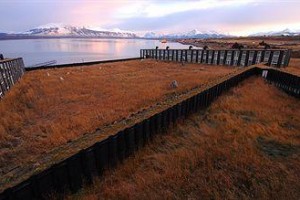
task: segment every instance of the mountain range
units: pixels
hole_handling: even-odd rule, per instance
[[[221,38],[228,37],[231,35],[221,33],[214,31],[200,31],[196,29],[190,31],[181,33],[163,34],[157,34],[154,32],[149,32],[144,35],[145,38],[162,38],[171,39],[188,38],[197,38],[201,39],[212,38]]]
[[[289,29],[285,29],[281,31],[277,31],[261,32],[249,35],[250,36],[296,36],[300,35],[300,30],[298,31],[293,31]]]
[[[134,38],[138,37],[135,33],[128,31],[123,31],[119,29],[107,30],[98,28],[84,27],[80,27],[68,25],[60,24],[48,24],[46,25],[41,26],[34,28],[33,28],[25,32],[11,33],[0,33],[0,35],[10,37],[16,36],[17,37],[97,37],[102,38],[100,37],[117,38]]]
[[[195,29],[187,32],[179,33],[160,34],[155,32],[148,32],[141,36],[131,31],[127,31],[118,29],[112,29],[110,30],[97,27],[83,27],[51,23],[53,24],[49,24],[33,28],[27,31],[23,32],[6,32],[0,31],[0,39],[23,38],[38,38],[45,37],[49,38],[54,37],[84,37],[89,38],[93,37],[100,38],[137,38],[158,39],[165,38],[163,39],[196,38],[202,39],[211,38],[215,38],[234,37],[227,34],[221,33],[214,31],[200,31]],[[285,30],[279,31],[262,32],[249,35],[250,36],[293,36],[300,35],[300,31],[292,31],[288,29],[283,29]]]

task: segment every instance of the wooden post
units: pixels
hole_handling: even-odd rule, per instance
[[[280,67],[281,65],[283,54],[282,56],[282,51],[278,51],[278,58],[275,64],[276,67]]]
[[[248,66],[249,64],[249,57],[250,51],[248,50],[246,50],[245,62],[245,66]]]
[[[237,66],[240,66],[241,65],[241,61],[243,53],[243,51],[241,50],[239,50],[239,55],[238,59]]]
[[[209,54],[209,50],[205,50],[206,52],[206,58],[205,63],[208,64]]]
[[[203,63],[203,58],[204,50],[201,50],[201,52],[200,63]]]
[[[263,50],[262,49],[261,54],[260,62],[264,62],[265,52],[267,50]]]
[[[168,48],[166,51],[165,49],[166,53],[167,56],[166,57],[166,60],[169,60],[169,54],[170,52]]]
[[[252,61],[252,65],[256,64],[256,62],[258,51],[256,50],[254,50],[254,53]]]
[[[4,90],[8,91],[10,84],[8,80],[7,68],[6,63],[5,61],[3,64],[3,75],[6,89]]]
[[[227,55],[227,50],[225,50],[224,55],[223,65],[226,65]]]
[[[220,63],[220,58],[221,50],[218,50],[217,61],[217,65],[221,64]]]
[[[16,81],[16,60],[13,60],[12,63],[12,68],[11,69],[13,82],[15,83]]]
[[[231,52],[231,55],[230,66],[233,66],[234,62],[235,52],[233,49]]]
[[[199,55],[199,50],[196,50],[196,63],[198,63],[199,57],[198,59]]]
[[[268,61],[268,65],[271,66],[272,64],[273,56],[273,52],[274,53],[271,49]]]
[[[285,67],[289,65],[289,63],[291,55],[291,50],[286,50],[285,53],[284,65]]]
[[[175,50],[172,50],[172,61],[174,61],[175,53],[176,53]]]
[[[12,70],[13,66],[13,61],[10,61],[9,64],[9,69],[8,67],[9,73],[9,77],[11,84],[11,86],[14,85],[13,74]]]
[[[178,54],[178,58],[179,60],[177,61],[182,62],[182,58],[183,54],[182,56],[182,50],[178,50],[179,56]]]
[[[214,62],[215,50],[212,50],[212,53],[211,64],[214,64]]]
[[[188,57],[187,50],[185,50],[185,62],[188,62]]]
[[[2,95],[3,97],[6,90],[6,88],[3,75],[3,66],[4,65],[0,64],[0,86]]]

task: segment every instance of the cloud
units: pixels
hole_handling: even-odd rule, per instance
[[[240,34],[244,35],[254,32],[252,31],[267,30],[271,28],[279,29],[283,29],[287,27],[296,27],[300,20],[300,16],[298,12],[299,3],[294,1],[288,3],[280,1],[271,3],[267,1],[250,1],[246,4],[233,4],[227,7],[219,6],[212,7],[199,10],[198,8],[186,11],[176,12],[167,15],[156,17],[150,17],[146,15],[138,17],[134,17],[125,19],[120,23],[108,25],[108,27],[118,27],[122,29],[128,29],[138,31],[148,30],[149,31],[158,31],[166,33],[177,31],[186,31],[191,29],[208,30],[215,30],[235,34]]]
[[[145,17],[149,18],[156,17],[163,17],[171,14],[195,10],[203,10],[207,9],[220,7],[235,6],[244,5],[253,1],[251,0],[242,0],[244,1],[236,0],[229,0],[225,1],[219,0],[204,0],[200,1],[159,1],[161,2],[155,1],[139,1],[125,7],[119,10],[119,14],[121,18]]]

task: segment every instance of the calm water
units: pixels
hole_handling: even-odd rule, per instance
[[[49,61],[56,60],[58,64],[75,63],[82,62],[103,60],[124,58],[133,57],[138,57],[140,48],[155,48],[157,45],[160,48],[166,48],[167,45],[171,48],[187,48],[190,46],[177,43],[171,43],[163,44],[156,40],[130,39],[28,39],[24,40],[8,40],[0,41],[0,52],[6,57],[12,58],[17,57],[23,57],[26,66],[32,66],[32,65]]]

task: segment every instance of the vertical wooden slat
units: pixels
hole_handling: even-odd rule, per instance
[[[291,54],[291,50],[286,50],[285,53],[285,57],[283,66],[286,66],[284,67],[288,66]]]
[[[280,50],[282,51],[279,51],[279,56],[277,62],[277,67],[280,67],[281,66],[283,57],[284,51]]]
[[[224,56],[223,63],[221,64],[226,65],[227,56],[227,52],[229,51],[225,50],[224,52]]]
[[[245,62],[245,66],[248,66],[249,64],[249,57],[250,51],[248,50],[246,50]]]
[[[211,64],[214,64],[214,62],[215,50],[212,50],[212,53]]]
[[[175,53],[176,53],[175,50],[172,50],[172,61],[174,61]]]
[[[264,62],[264,59],[266,50],[262,50],[261,55],[260,62]]]
[[[221,50],[218,50],[217,61],[217,65],[221,64],[220,63],[220,58]]]
[[[256,50],[255,49],[254,54],[252,60],[252,65],[256,64],[256,62],[258,51]]]
[[[241,50],[239,50],[239,55],[238,59],[237,66],[240,66],[241,65],[241,61],[243,53],[243,51]]]
[[[203,63],[203,60],[204,50],[201,50],[201,52],[200,63]]]
[[[183,60],[183,50],[180,50],[180,57],[179,55],[180,59],[179,61],[182,62]]]
[[[231,56],[230,65],[233,66],[234,62],[235,52],[233,49],[231,52]]]
[[[268,61],[268,65],[271,66],[272,65],[273,57],[273,53],[274,53],[271,49]]]
[[[205,56],[205,64],[208,64],[208,60],[209,52],[208,51],[210,50],[205,50],[206,55]]]

